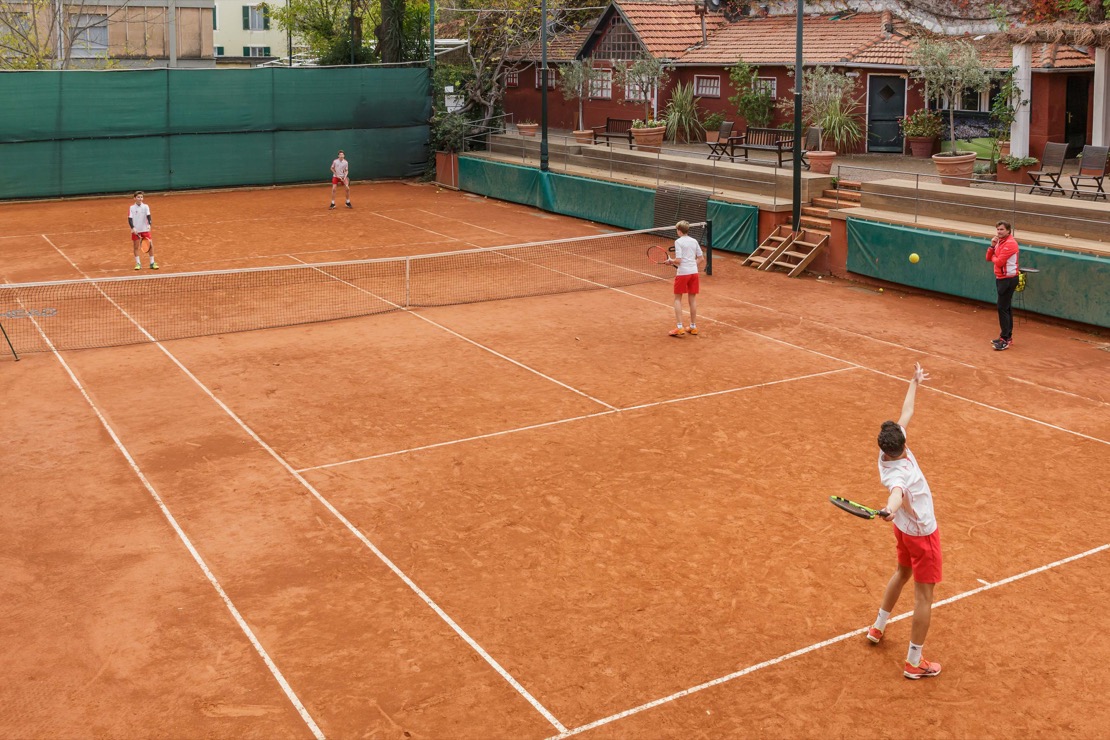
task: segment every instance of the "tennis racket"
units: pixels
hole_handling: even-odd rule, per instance
[[[830,496],[829,499],[832,504],[845,511],[856,516],[866,519],[874,519],[880,512],[880,510],[871,508],[842,497],[836,496]]]
[[[654,264],[664,264],[668,261],[669,257],[668,251],[664,247],[656,245],[657,246],[652,246],[647,249],[647,256],[650,262]]]
[[[149,253],[152,243],[151,239],[146,237],[142,237],[140,241],[140,249],[142,253]]]

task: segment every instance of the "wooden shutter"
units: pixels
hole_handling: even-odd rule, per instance
[[[250,30],[250,6],[242,6],[243,30]]]

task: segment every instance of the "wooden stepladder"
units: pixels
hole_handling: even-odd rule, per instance
[[[780,267],[786,269],[790,277],[798,276],[817,256],[827,245],[829,240],[829,233],[803,228],[779,251],[762,265],[761,269],[767,270],[773,267]]]
[[[759,269],[765,269],[787,249],[795,238],[795,234],[788,225],[779,225],[763,241],[741,264],[745,266],[753,266]]]

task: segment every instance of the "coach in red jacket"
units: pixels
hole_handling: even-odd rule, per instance
[[[1000,337],[991,341],[996,352],[1008,349],[1012,343],[1013,318],[1012,313],[1012,299],[1019,282],[1019,273],[1018,262],[1019,246],[1012,233],[1011,223],[1000,221],[996,225],[996,234],[986,252],[986,260],[993,263],[997,290],[997,305],[1000,328]]]

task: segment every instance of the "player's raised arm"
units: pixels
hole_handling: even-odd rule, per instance
[[[914,412],[914,407],[916,390],[918,385],[928,379],[928,375],[923,369],[920,363],[915,363],[914,373],[910,380],[906,396],[904,400],[902,411],[898,423],[902,428],[906,427],[911,419]]]

